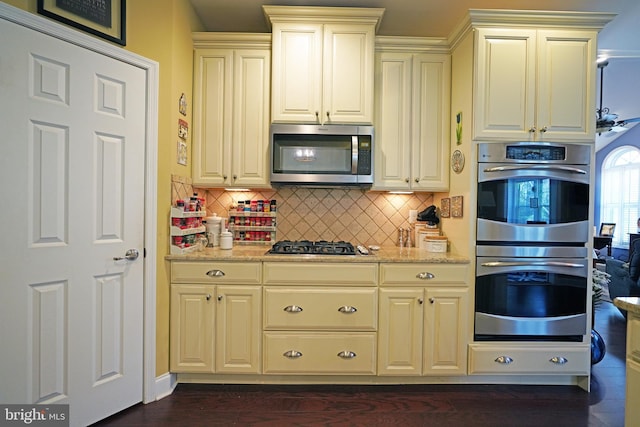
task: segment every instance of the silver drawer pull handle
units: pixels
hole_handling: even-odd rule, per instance
[[[351,359],[356,357],[356,353],[349,351],[345,350],[338,353],[337,356],[343,359]]]
[[[294,359],[302,357],[302,353],[298,351],[294,350],[290,350],[283,353],[283,356],[290,359]]]
[[[357,310],[355,307],[351,306],[343,306],[339,308],[338,311],[345,314],[349,314],[357,312]]]
[[[416,275],[416,278],[423,280],[430,280],[435,278],[435,275],[429,272],[421,272]]]
[[[207,272],[206,275],[210,277],[221,277],[225,276],[225,273],[221,270],[215,269]]]
[[[500,356],[495,359],[495,362],[506,365],[513,363],[513,359],[511,357],[507,356]]]
[[[567,363],[568,361],[568,359],[564,357],[560,356],[554,356],[556,357],[552,357],[549,361],[552,363],[559,365],[563,365]]]
[[[285,312],[294,313],[298,313],[303,311],[303,308],[299,306],[295,305],[292,305],[288,306],[283,309]]]

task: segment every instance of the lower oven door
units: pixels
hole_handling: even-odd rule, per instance
[[[587,330],[587,300],[588,260],[584,258],[502,258],[478,257],[476,271],[475,302],[475,339],[479,341],[486,340],[581,341]]]

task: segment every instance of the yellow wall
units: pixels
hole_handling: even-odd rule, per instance
[[[178,118],[183,118],[191,125],[192,95],[192,54],[193,48],[191,32],[204,30],[201,22],[195,14],[188,0],[136,0],[127,2],[126,37],[125,49],[158,62],[159,66],[158,167],[158,194],[148,196],[156,199],[158,212],[157,231],[157,275],[156,376],[169,372],[169,266],[164,259],[168,252],[168,213],[171,203],[171,174],[191,176],[190,166],[177,165]],[[37,10],[36,0],[3,0],[7,4],[35,14]],[[183,92],[187,97],[188,105],[186,118],[180,115],[178,109],[178,100]],[[187,142],[189,154],[191,151],[190,136]]]
[[[159,112],[158,123],[158,195],[150,195],[157,198],[158,219],[157,224],[157,279],[156,368],[156,376],[169,372],[169,265],[164,259],[168,252],[169,211],[171,204],[171,175],[191,176],[190,167],[177,164],[178,119],[182,118],[191,124],[192,98],[191,92],[193,69],[191,31],[203,31],[201,23],[195,15],[188,0],[137,0],[127,2],[127,42],[126,49],[158,62],[160,66]],[[178,102],[182,93],[186,95],[188,104],[186,117],[179,113]],[[190,154],[190,134],[187,143]],[[135,25],[150,22],[154,25]]]

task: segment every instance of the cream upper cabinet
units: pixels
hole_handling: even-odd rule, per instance
[[[194,113],[193,136],[193,184],[209,187],[247,187],[254,188],[269,187],[268,151],[270,115],[270,60],[271,56],[269,35],[231,35],[211,33],[196,33],[194,59]]]
[[[376,131],[375,150],[375,179],[373,188],[383,190],[447,191],[449,187],[448,157],[449,151],[450,56],[446,54],[399,52],[384,51],[376,53],[375,96],[375,114],[374,123]]]
[[[373,119],[373,85],[375,30],[383,9],[268,6],[263,7],[272,25],[273,68],[272,73],[272,122],[372,124]]]
[[[479,28],[475,34],[476,57],[475,70],[477,83],[474,100],[474,140],[567,141],[586,142],[593,141],[595,134],[595,68],[597,30],[550,30],[495,28]]]

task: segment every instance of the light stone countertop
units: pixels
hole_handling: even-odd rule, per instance
[[[640,297],[616,297],[613,302],[615,306],[628,312],[632,313],[636,315],[640,315]]]
[[[176,261],[276,261],[283,262],[287,261],[324,262],[394,262],[467,264],[470,262],[469,258],[450,253],[435,253],[416,248],[383,247],[378,251],[369,251],[370,255],[282,255],[265,253],[272,247],[268,245],[234,245],[231,250],[224,250],[217,248],[207,248],[203,251],[177,255],[167,255],[165,260]]]

